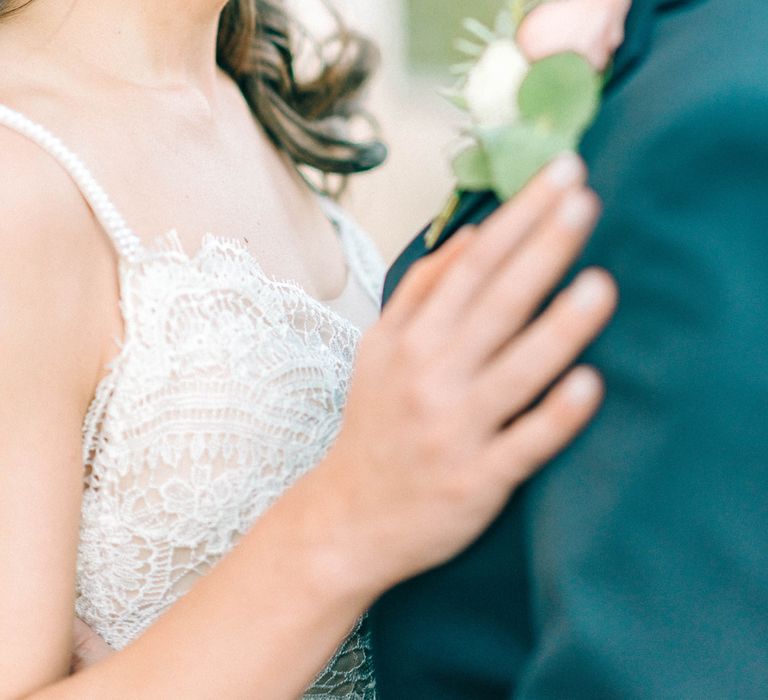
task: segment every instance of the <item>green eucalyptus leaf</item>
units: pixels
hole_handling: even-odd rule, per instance
[[[540,60],[533,64],[521,87],[518,98],[522,118],[543,128],[580,137],[593,120],[598,108],[602,83],[600,75],[585,58],[575,53],[563,53]]]
[[[455,40],[454,43],[454,48],[459,52],[471,57],[480,57],[485,49],[485,46],[476,43],[462,37]]]
[[[474,18],[465,18],[462,24],[465,29],[486,44],[490,43],[497,38],[493,31],[481,22]]]
[[[489,160],[483,148],[477,144],[461,152],[453,161],[453,169],[457,179],[457,185],[459,189],[469,191],[492,189],[494,181]]]
[[[578,141],[574,136],[561,132],[546,131],[526,123],[518,123],[510,126],[484,131],[479,136],[490,167],[493,189],[502,201],[508,200],[520,192],[539,170],[562,152],[575,149]]]

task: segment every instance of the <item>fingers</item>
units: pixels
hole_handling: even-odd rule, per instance
[[[564,0],[560,2],[540,5],[531,12],[522,23],[517,34],[517,41],[528,59],[533,62],[566,51],[574,51],[584,56],[599,70],[604,70],[612,55],[623,40],[624,23],[631,4],[628,0]]]
[[[483,364],[524,327],[546,298],[565,275],[586,243],[599,213],[599,203],[594,193],[582,188],[567,195],[555,212],[551,213],[521,247],[516,255],[495,275],[467,313],[459,331],[463,338],[472,339],[462,359],[467,368]]]
[[[486,369],[479,382],[478,389],[485,402],[480,409],[491,416],[501,425],[528,406],[580,355],[588,344],[593,341],[606,324],[616,308],[618,294],[615,283],[609,274],[597,268],[583,272],[572,285],[555,300],[551,306],[502,353]]]
[[[533,179],[523,192],[510,202],[501,207],[478,228],[478,234],[460,257],[455,262],[434,288],[434,292],[426,302],[419,316],[419,325],[434,328],[435,332],[447,334],[464,315],[466,310],[494,273],[515,251],[537,225],[557,204],[566,192],[582,184],[586,177],[586,170],[581,160],[572,153],[558,158]]]
[[[500,434],[491,449],[490,468],[504,475],[506,481],[512,489],[516,488],[561,451],[579,434],[596,413],[602,401],[604,391],[602,379],[595,370],[584,366],[575,369],[551,391],[541,403],[529,413],[521,417],[508,429]]]
[[[486,239],[481,246],[487,251],[490,267],[494,266],[497,257],[493,253],[494,246],[498,246],[497,252],[502,254],[508,251],[511,244],[521,241],[525,235],[541,218],[547,214],[551,205],[569,190],[584,184],[587,174],[583,161],[575,153],[565,153],[557,158],[531,181],[521,194],[489,216],[481,226],[482,232]]]
[[[401,326],[409,319],[431,293],[436,285],[450,267],[466,249],[474,232],[474,227],[466,227],[457,233],[438,250],[415,263],[409,270],[396,290],[382,315],[382,320],[393,326]]]

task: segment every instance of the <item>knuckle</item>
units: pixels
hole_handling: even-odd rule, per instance
[[[401,289],[418,288],[433,275],[435,260],[433,255],[429,255],[419,259],[410,266],[404,276],[400,286]],[[394,302],[396,297],[392,297]]]
[[[473,224],[465,224],[456,232],[449,242],[440,250],[444,250],[455,245],[462,245],[462,241],[468,238],[476,237],[480,229],[479,225]]]
[[[491,248],[487,246],[477,245],[472,245],[462,252],[453,266],[453,269],[458,278],[458,282],[461,283],[481,275],[493,257],[493,252]]]

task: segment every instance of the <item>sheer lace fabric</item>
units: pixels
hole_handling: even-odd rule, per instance
[[[121,262],[122,308],[126,328],[123,347],[95,398],[84,425],[84,456],[87,469],[79,552],[77,613],[118,650],[137,637],[221,558],[290,484],[321,460],[337,434],[359,335],[358,329],[293,284],[268,278],[243,245],[209,236],[194,259],[187,256],[172,233],[137,262]],[[359,627],[307,695],[314,697],[370,698],[373,693],[368,641]],[[366,245],[356,245],[357,254],[371,255]]]
[[[55,156],[76,181],[120,252],[119,272],[125,332],[120,351],[100,385],[82,428],[85,480],[77,574],[76,613],[117,650],[134,640],[228,552],[284,490],[321,460],[338,433],[360,331],[349,319],[309,296],[298,285],[269,278],[243,244],[207,235],[197,255],[186,255],[174,231],[143,248],[80,160],[44,128],[0,105],[0,123],[27,136]],[[363,619],[307,693],[307,697],[369,699],[375,697],[368,637]],[[356,307],[366,303],[375,312],[383,281],[384,265],[371,243],[332,203],[324,203],[335,221],[345,250]]]

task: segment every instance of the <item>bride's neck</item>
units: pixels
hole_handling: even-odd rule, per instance
[[[26,45],[49,55],[60,55],[89,65],[119,80],[156,88],[190,88],[201,91],[213,100],[217,82],[216,55],[216,40],[219,16],[227,0],[34,0],[20,12],[12,17],[7,28],[21,33]]]

